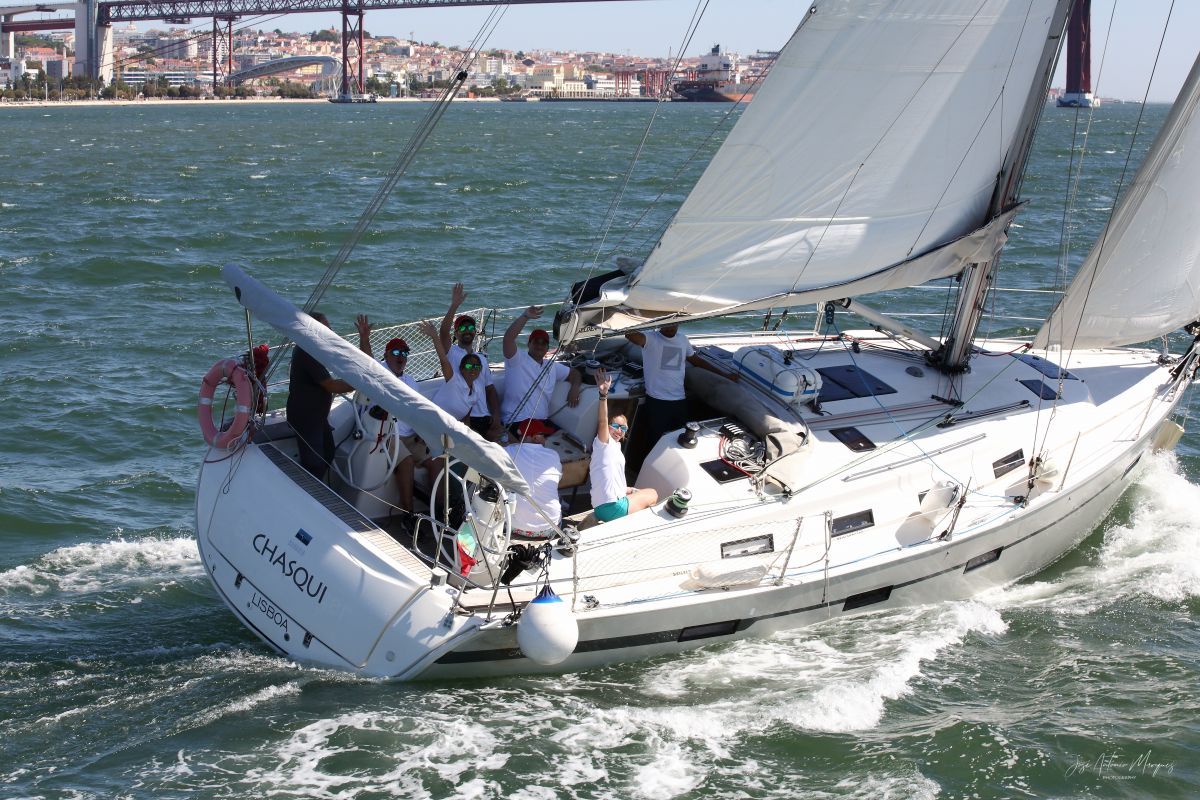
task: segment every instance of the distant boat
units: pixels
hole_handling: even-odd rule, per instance
[[[679,100],[691,102],[750,102],[767,71],[760,71],[752,81],[742,80],[738,60],[722,52],[718,43],[701,59],[700,63],[689,78],[674,83],[672,87]],[[751,60],[774,60],[775,53],[756,54]]]
[[[333,97],[328,98],[330,103],[377,103],[377,95],[373,93],[365,94],[347,94],[343,93]]]

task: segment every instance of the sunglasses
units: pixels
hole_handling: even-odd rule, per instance
[[[461,364],[461,369],[472,372],[481,369],[481,365],[472,363]]]
[[[614,423],[610,423],[610,427],[614,430],[623,434],[628,432],[628,426],[622,424]]]
[[[462,324],[457,327],[457,332],[461,333],[474,332],[476,331],[476,326],[473,324]]]
[[[397,349],[391,349],[388,353],[394,357],[400,357],[407,358],[409,354],[409,350]]]

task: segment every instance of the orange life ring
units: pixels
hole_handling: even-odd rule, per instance
[[[227,448],[241,437],[248,424],[253,402],[250,383],[245,370],[240,362],[230,357],[216,362],[202,380],[197,407],[198,421],[205,440],[210,446],[218,448]],[[231,424],[224,430],[218,431],[213,421],[211,410],[216,389],[223,382],[228,382],[234,387],[236,400],[235,416]]]

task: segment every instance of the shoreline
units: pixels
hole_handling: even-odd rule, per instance
[[[329,103],[328,98],[299,98],[255,97],[251,98],[146,98],[135,100],[122,99],[102,100],[26,100],[4,101],[0,102],[0,109],[17,108],[85,107],[91,108],[129,106],[219,105],[264,104],[308,104]],[[400,103],[425,103],[436,102],[438,98],[378,98],[375,104]],[[500,102],[500,98],[490,97],[470,98],[456,97],[453,102],[487,103]]]

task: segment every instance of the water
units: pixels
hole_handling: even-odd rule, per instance
[[[1174,457],[1155,458],[1147,476],[1082,547],[1034,579],[973,600],[902,610],[654,661],[566,676],[401,686],[296,666],[271,654],[224,609],[202,573],[193,538],[193,486],[201,449],[193,410],[199,378],[216,358],[244,349],[243,318],[219,276],[219,265],[235,260],[297,301],[304,301],[425,107],[202,104],[120,108],[33,108],[0,110],[5,155],[0,172],[0,400],[5,410],[0,463],[0,796],[25,797],[649,798],[940,797],[1192,797],[1200,794],[1200,539],[1200,433],[1189,431]],[[473,301],[509,307],[557,297],[586,269],[651,108],[641,105],[463,104],[456,106],[331,288],[323,306],[341,331],[362,311],[379,321],[441,316],[453,281],[464,279]],[[1074,113],[1050,110],[1036,148],[1024,194],[1031,201],[1005,255],[1002,285],[1053,288]],[[664,108],[630,183],[616,232],[647,210],[646,230],[662,225],[713,150],[706,136],[726,108],[678,105]],[[1076,265],[1110,208],[1139,108],[1113,105],[1096,113],[1070,263]],[[893,314],[941,311],[942,292],[909,292],[883,298]],[[1045,314],[1046,295],[1001,295],[996,317]],[[998,333],[1031,332],[1037,323],[987,322]],[[1146,125],[1156,129],[1166,109],[1150,107]]]

